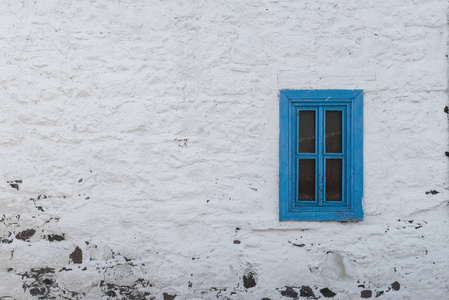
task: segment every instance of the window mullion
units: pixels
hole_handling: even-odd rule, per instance
[[[316,176],[317,187],[318,191],[318,206],[322,206],[324,202],[324,179],[325,173],[324,175],[325,170],[324,163],[325,163],[324,158],[324,142],[325,134],[324,129],[325,131],[324,124],[324,110],[323,106],[319,106],[318,110],[317,127],[317,145],[317,152],[318,168]]]

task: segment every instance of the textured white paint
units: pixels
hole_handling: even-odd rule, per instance
[[[231,299],[288,299],[284,291],[300,294],[301,286],[309,286],[317,297],[325,298],[319,290],[326,288],[336,293],[334,299],[358,299],[364,289],[381,299],[447,299],[449,286],[447,279],[449,231],[447,158],[443,153],[448,150],[448,120],[442,109],[447,105],[447,0],[415,1],[193,1],[83,1],[4,1],[0,2],[0,139],[1,153],[0,244],[0,299],[47,299],[165,299]],[[285,88],[365,89],[364,162],[364,221],[359,223],[278,222],[278,90]],[[252,272],[257,286],[245,289],[242,278]],[[70,257],[77,246],[82,252],[82,264],[75,264]],[[37,232],[26,241],[14,237],[28,228]],[[13,180],[22,180],[17,191],[9,185]],[[397,292],[390,287],[396,281],[401,285]],[[437,189],[438,195],[425,194]]]

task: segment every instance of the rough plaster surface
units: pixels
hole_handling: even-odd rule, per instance
[[[449,213],[447,183],[448,118],[443,109],[447,102],[447,1],[401,0],[379,1],[143,1],[4,0],[0,2],[0,144],[1,148],[0,213],[0,299],[313,299],[317,298],[448,299]],[[364,221],[359,223],[278,222],[278,89],[356,88],[365,90],[364,158]]]

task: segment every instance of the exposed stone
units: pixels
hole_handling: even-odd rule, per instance
[[[71,259],[73,263],[77,264],[81,264],[82,262],[82,250],[78,247],[77,246],[70,256],[70,260]]]
[[[18,233],[17,233],[15,237],[18,239],[23,240],[27,240],[32,237],[35,233],[36,231],[33,229],[30,229],[22,231]]]
[[[337,294],[335,293],[329,289],[327,288],[322,288],[324,289],[320,289],[320,291],[324,297],[330,298],[335,296]]]
[[[372,291],[370,290],[364,290],[362,291],[361,292],[361,298],[371,298],[372,296]]]
[[[174,300],[176,297],[176,295],[171,295],[167,293],[163,293],[163,299],[166,300]]]
[[[300,296],[303,297],[315,297],[313,290],[308,286],[302,286],[300,290]]]
[[[32,296],[43,296],[47,294],[47,288],[43,287],[39,288],[31,288],[29,291]]]
[[[285,287],[285,290],[283,291],[281,291],[281,295],[287,297],[293,298],[297,298],[298,297],[298,293],[291,287]]]
[[[391,284],[391,288],[395,291],[401,290],[400,289],[400,283],[396,281]]]
[[[244,287],[248,289],[249,288],[255,287],[257,283],[257,278],[256,274],[252,271],[250,271],[243,275],[243,283]]]
[[[51,234],[47,236],[47,239],[51,242],[57,241],[61,241],[65,240],[65,238],[63,234],[61,235],[55,234]]]

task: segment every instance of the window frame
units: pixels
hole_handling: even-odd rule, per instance
[[[280,97],[279,177],[279,221],[363,221],[362,201],[363,193],[363,90],[280,90]],[[343,167],[342,184],[343,199],[341,203],[334,201],[330,203],[324,201],[325,185],[325,170],[323,162],[334,157],[341,158]],[[297,188],[297,165],[301,157],[305,160],[309,157],[315,157],[315,187],[316,191],[314,203],[299,200]],[[342,154],[334,155],[325,152],[324,134],[325,126],[325,114],[326,110],[342,110]],[[298,152],[298,110],[315,110],[315,154]],[[320,145],[323,149],[319,150]]]

